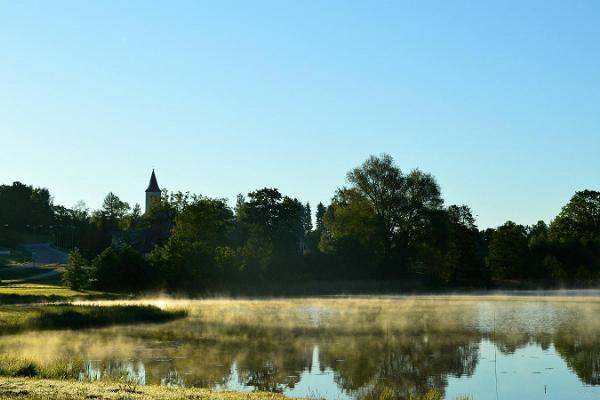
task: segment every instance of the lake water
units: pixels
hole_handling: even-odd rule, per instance
[[[124,376],[143,384],[208,387],[221,389],[278,391],[293,397],[316,397],[330,399],[376,399],[382,391],[392,391],[400,400],[435,387],[452,400],[459,394],[470,394],[475,400],[502,399],[600,399],[600,297],[589,291],[583,296],[439,296],[261,300],[147,301],[163,307],[186,307],[190,317],[166,324],[123,326],[82,331],[36,332],[0,337],[0,351],[6,354],[38,358],[44,360],[71,359],[79,366],[82,380]]]

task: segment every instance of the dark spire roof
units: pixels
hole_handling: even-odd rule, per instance
[[[148,188],[147,187],[146,192],[159,192],[161,191],[158,185],[154,170],[153,168]]]

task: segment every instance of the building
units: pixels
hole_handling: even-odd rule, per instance
[[[145,192],[146,193],[145,204],[145,212],[148,213],[154,201],[160,201],[161,193],[156,177],[155,173],[153,168],[149,184]]]

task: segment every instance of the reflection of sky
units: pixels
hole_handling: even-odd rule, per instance
[[[476,400],[510,400],[514,399],[541,400],[553,399],[584,400],[600,398],[600,387],[587,386],[581,382],[573,372],[569,371],[567,366],[552,345],[545,351],[536,345],[529,345],[516,351],[512,354],[504,354],[495,351],[495,346],[485,339],[480,346],[480,360],[472,377],[449,377],[446,393],[446,399],[453,399],[460,394],[471,394]],[[495,391],[496,384],[494,362],[496,356],[498,391],[498,398]]]
[[[343,400],[353,398],[340,389],[334,380],[335,376],[335,372],[330,368],[326,368],[321,371],[319,356],[319,347],[315,346],[313,350],[312,360],[310,369],[306,369],[299,375],[299,381],[294,388],[285,390],[284,394],[291,397],[304,397],[308,396],[314,398],[336,399]]]
[[[80,379],[85,379],[98,380],[106,378],[122,378],[129,382],[144,385],[146,384],[146,372],[144,362],[140,360],[131,361],[111,360],[106,363],[99,360],[89,360],[84,363],[83,370],[80,374]]]
[[[297,382],[292,389],[284,385],[279,385],[285,395],[291,397],[305,397],[329,399],[344,400],[349,400],[354,398],[339,388],[335,380],[335,371],[329,367],[321,370],[319,352],[319,347],[314,345],[310,367],[301,372],[298,377],[294,377],[290,376],[289,379],[293,379]],[[247,392],[256,390],[254,386],[246,385],[240,380],[237,363],[234,362],[231,368],[231,374],[228,380],[225,384],[215,386],[220,390],[233,390]]]
[[[445,398],[451,400],[462,394],[472,395],[476,400],[519,399],[535,400],[564,399],[590,400],[600,398],[600,387],[594,387],[583,384],[564,362],[553,346],[543,351],[539,345],[529,345],[517,350],[511,354],[504,354],[495,350],[494,344],[487,340],[482,340],[479,351],[480,359],[473,376],[453,377],[449,375]],[[288,377],[297,383],[291,388],[281,382],[279,388],[289,397],[306,397],[336,400],[351,400],[356,396],[346,392],[338,386],[335,380],[336,372],[330,368],[321,368],[319,347],[314,345],[310,367],[306,368],[296,377]],[[89,379],[124,376],[129,380],[144,384],[146,372],[143,361],[121,361],[115,360],[107,363],[99,361],[88,361],[81,377]],[[233,390],[247,392],[255,391],[256,387],[244,383],[240,377],[237,362],[230,366],[230,374],[226,383],[214,386],[218,390]],[[175,371],[170,371],[168,375],[161,379],[161,384],[167,386],[185,386],[184,379]],[[498,395],[494,390],[498,383]]]

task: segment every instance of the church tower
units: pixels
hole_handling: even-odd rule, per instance
[[[145,208],[145,212],[148,213],[154,201],[160,201],[161,191],[158,185],[154,170],[153,168],[148,188],[145,190],[146,195]]]

